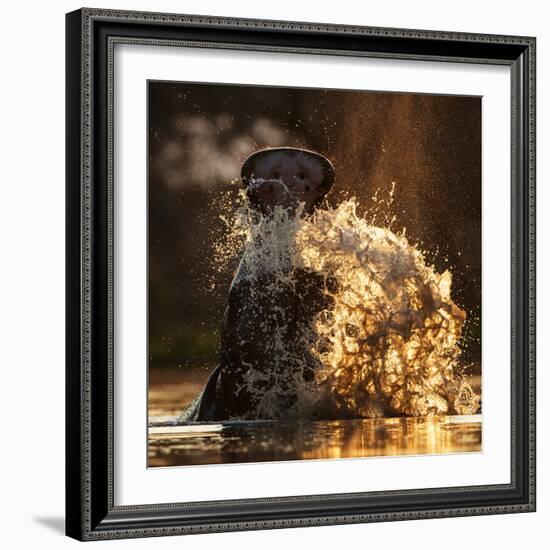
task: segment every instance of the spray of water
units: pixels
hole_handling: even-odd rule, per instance
[[[250,365],[245,378],[247,391],[255,397],[254,418],[277,418],[281,416],[281,403],[285,402],[284,415],[299,417],[352,417],[417,416],[451,414],[474,414],[479,408],[479,398],[460,374],[460,341],[466,313],[452,301],[452,277],[450,271],[439,273],[427,263],[421,250],[409,243],[404,234],[397,234],[387,227],[377,226],[357,213],[357,201],[352,198],[331,209],[319,209],[313,216],[303,217],[301,207],[291,211],[277,206],[269,216],[264,216],[241,200],[236,216],[226,220],[230,226],[229,237],[217,248],[224,260],[234,255],[237,249],[242,250],[241,273],[251,281],[269,281],[259,286],[262,295],[273,294],[275,311],[281,292],[296,290],[296,285],[306,272],[322,281],[323,306],[305,326],[294,326],[289,340],[288,323],[276,310],[277,322],[270,324],[265,336],[275,367],[267,369]],[[304,356],[307,360],[310,376],[304,376]],[[306,355],[295,352],[306,347]]]

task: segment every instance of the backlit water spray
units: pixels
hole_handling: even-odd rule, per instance
[[[284,416],[303,418],[342,418],[460,414],[473,414],[478,411],[480,400],[461,374],[460,344],[466,313],[452,300],[452,276],[449,270],[439,273],[427,263],[421,250],[408,242],[404,234],[396,234],[390,228],[390,220],[384,220],[384,227],[372,224],[376,217],[372,212],[369,219],[358,215],[356,198],[345,200],[335,208],[319,209],[313,216],[303,217],[301,207],[294,211],[278,207],[268,216],[260,215],[242,196],[235,216],[224,218],[229,228],[228,236],[217,247],[220,263],[240,253],[246,275],[252,279],[269,273],[268,283],[261,291],[278,296],[283,288],[294,289],[300,273],[313,273],[323,281],[324,305],[310,326],[294,327],[293,341],[307,348],[312,376],[304,376],[303,357],[295,353],[296,345],[289,345],[285,318],[277,320],[275,334],[272,323],[265,337],[270,340],[273,356],[285,369],[260,370],[251,367],[246,377],[247,390],[257,397],[254,418],[277,418],[281,416],[281,401],[291,393],[296,397],[286,402]]]

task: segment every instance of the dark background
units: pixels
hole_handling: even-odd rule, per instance
[[[235,194],[238,186],[230,182],[239,176],[242,161],[253,151],[266,146],[297,146],[313,149],[327,156],[336,168],[336,182],[328,201],[335,205],[348,196],[357,196],[362,211],[371,210],[373,193],[386,198],[395,181],[395,194],[391,212],[397,217],[391,228],[398,233],[404,226],[410,242],[419,244],[438,271],[452,269],[454,301],[467,311],[468,319],[462,346],[464,362],[473,374],[480,370],[481,238],[481,99],[477,97],[439,96],[404,93],[390,93],[158,82],[149,83],[149,366],[156,368],[204,370],[205,374],[216,365],[221,321],[237,257],[220,271],[214,261],[215,245],[225,234],[220,214],[231,216],[231,208],[220,207],[222,195]]]

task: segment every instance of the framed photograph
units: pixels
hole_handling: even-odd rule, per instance
[[[535,511],[535,38],[87,9],[67,14],[67,536],[90,540]]]

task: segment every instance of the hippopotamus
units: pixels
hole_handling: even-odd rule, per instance
[[[230,287],[227,306],[223,318],[222,325],[219,364],[210,375],[202,392],[181,415],[180,421],[220,421],[238,419],[284,418],[296,403],[296,381],[312,382],[317,360],[311,352],[315,337],[313,327],[315,316],[328,305],[329,295],[324,291],[327,283],[321,275],[301,269],[292,269],[291,283],[280,283],[268,269],[253,277],[242,259]],[[296,215],[298,207],[302,216],[311,216],[333,186],[335,175],[332,163],[322,155],[310,150],[288,147],[262,149],[249,156],[242,165],[241,177],[252,211],[268,219],[278,205]]]

